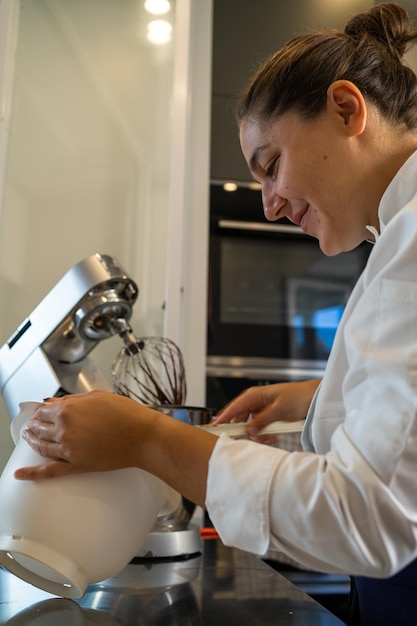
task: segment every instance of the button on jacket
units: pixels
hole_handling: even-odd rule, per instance
[[[379,578],[391,576],[417,557],[417,151],[404,164],[386,190],[379,206],[380,235],[370,254],[366,267],[352,293],[337,332],[324,377],[311,405],[302,437],[304,452],[289,452],[248,441],[232,441],[224,434],[218,439],[210,461],[206,503],[210,517],[224,542],[261,555],[276,550],[313,569]]]

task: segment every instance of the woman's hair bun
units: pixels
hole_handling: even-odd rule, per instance
[[[409,43],[417,38],[417,32],[412,26],[407,13],[404,8],[397,4],[391,3],[381,3],[376,5],[366,12],[356,15],[346,24],[345,33],[358,41],[368,38],[372,38],[376,40],[381,44],[388,48],[393,55],[401,59],[405,53]]]

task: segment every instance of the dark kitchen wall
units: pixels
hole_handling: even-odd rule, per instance
[[[236,96],[243,87],[250,76],[263,59],[280,47],[290,38],[311,28],[332,26],[342,28],[351,15],[366,10],[375,4],[373,0],[213,0],[213,59],[212,94],[211,180],[222,180],[249,181],[250,177],[240,149],[237,130],[234,119],[234,105]],[[416,0],[403,0],[399,2],[409,11],[416,11]]]

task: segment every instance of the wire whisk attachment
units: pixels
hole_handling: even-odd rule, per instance
[[[124,346],[113,361],[111,370],[113,385],[116,392],[144,404],[153,405],[167,404],[172,405],[184,405],[186,396],[186,380],[184,363],[182,354],[179,348],[172,340],[161,337],[145,337],[137,340],[136,345],[137,350]]]

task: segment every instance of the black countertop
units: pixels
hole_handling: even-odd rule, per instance
[[[158,561],[135,559],[118,575],[101,583],[90,586],[82,599],[75,601],[55,597],[24,582],[0,567],[0,624],[10,626],[116,626],[241,626],[342,626],[341,621],[281,575],[257,557],[242,551],[225,547],[219,540],[210,539],[203,542],[202,554],[184,560]]]

